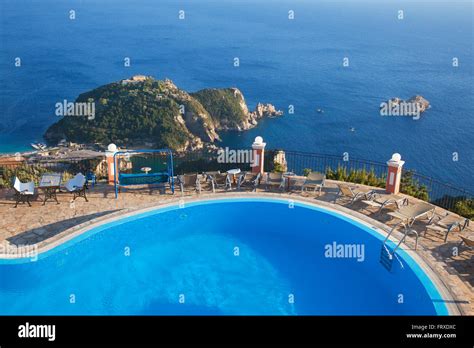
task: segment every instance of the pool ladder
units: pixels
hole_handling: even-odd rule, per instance
[[[382,244],[380,259],[380,263],[389,271],[391,271],[393,260],[393,256],[391,252],[385,244],[386,243]]]
[[[393,250],[388,247],[387,242],[390,236],[398,225],[398,224],[391,229],[391,230],[387,235],[382,244],[380,259],[380,263],[389,271],[391,271],[394,257],[398,260],[402,268],[404,268],[403,264],[399,258],[396,254],[396,250],[398,249],[405,239],[408,234],[412,230],[405,225],[404,232],[403,236]],[[416,244],[415,249],[416,251]]]

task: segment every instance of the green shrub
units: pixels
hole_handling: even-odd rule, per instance
[[[461,200],[456,203],[454,207],[453,212],[470,219],[473,220],[474,218],[474,200],[472,199],[464,199],[466,200]]]
[[[56,166],[48,168],[43,165],[35,164],[23,164],[14,168],[0,167],[0,188],[9,188],[13,187],[14,179],[16,175],[19,178],[21,182],[35,181],[35,185],[38,185],[42,175],[46,173],[59,172],[62,174],[62,181],[63,183],[72,178],[75,174],[80,173],[86,175],[89,171],[94,172],[99,179],[105,175],[96,171],[97,166],[103,160],[100,158],[93,158],[70,163],[66,161],[50,163]]]
[[[281,173],[285,172],[284,168],[283,167],[280,163],[276,162],[274,162],[273,168],[272,172],[277,173]]]
[[[442,207],[455,213],[470,219],[474,219],[474,200],[470,198],[466,198],[466,196],[459,196],[445,195],[431,202],[435,205]]]
[[[401,192],[414,197],[425,201],[429,201],[429,197],[428,188],[424,185],[420,184],[418,181],[413,178],[413,173],[414,172],[410,171],[403,172],[400,184],[400,190]]]
[[[365,168],[361,169],[350,169],[348,173],[347,167],[338,166],[337,170],[333,170],[330,166],[326,168],[326,177],[333,180],[349,182],[372,186],[379,187],[385,187],[385,181],[386,183],[385,175],[378,177],[375,172],[374,168],[371,168],[369,172]]]
[[[34,181],[37,186],[41,177],[45,173],[50,172],[49,170],[43,167],[34,165],[27,165],[26,164],[13,168],[3,168],[2,175],[0,181],[0,188],[9,188],[13,187],[14,181],[15,175],[23,182]]]

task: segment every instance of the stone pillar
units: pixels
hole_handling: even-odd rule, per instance
[[[388,173],[386,185],[386,192],[389,193],[395,194],[399,193],[400,188],[400,184],[402,173],[402,168],[405,162],[401,160],[401,155],[397,153],[394,153],[389,161],[387,161],[388,169]]]
[[[115,181],[114,174],[115,167],[114,164],[114,156],[117,151],[117,146],[113,143],[108,145],[107,151],[105,152],[106,156],[107,163],[108,183],[109,184],[113,185]]]
[[[267,144],[263,142],[263,138],[261,136],[257,136],[254,141],[252,145],[253,155],[253,163],[251,164],[252,168],[252,173],[258,173],[263,174],[264,172],[264,150],[266,145]]]

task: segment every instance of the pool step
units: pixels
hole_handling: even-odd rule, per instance
[[[380,263],[389,271],[391,271],[393,262],[393,255],[391,251],[387,248],[386,244],[382,244],[380,260]]]

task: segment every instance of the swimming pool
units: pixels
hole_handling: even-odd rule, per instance
[[[430,279],[405,251],[399,251],[401,264],[395,260],[391,273],[379,263],[382,236],[375,230],[337,213],[305,203],[263,198],[200,201],[153,210],[104,224],[42,254],[36,262],[25,260],[0,260],[0,315],[24,315],[29,314],[52,315],[100,314],[113,315],[311,315],[444,315],[449,312],[442,297]]]

